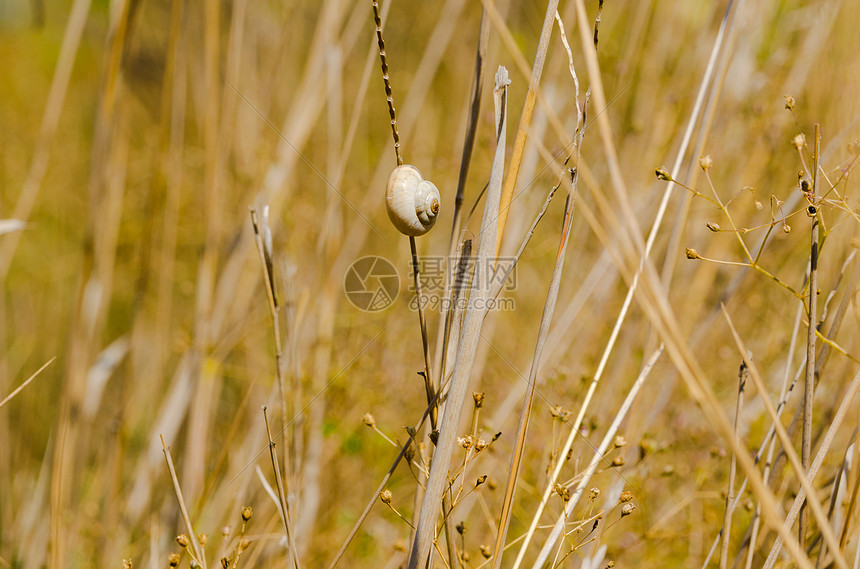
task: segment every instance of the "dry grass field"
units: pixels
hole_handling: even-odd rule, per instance
[[[856,0],[606,0],[381,2],[378,6],[385,56],[381,67],[374,1],[11,0],[0,3],[0,533],[0,568],[83,567],[367,568],[860,567],[860,402],[855,396],[860,385],[860,203],[855,173],[860,157],[860,3]],[[432,231],[409,239],[388,220],[386,182],[401,158],[438,186],[441,205]]]

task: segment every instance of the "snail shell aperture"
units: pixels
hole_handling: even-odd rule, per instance
[[[440,207],[440,194],[437,188],[432,182],[424,180],[417,168],[410,165],[401,165],[394,169],[388,181],[386,193],[386,203],[388,215],[393,224],[401,233],[411,236],[419,236],[428,232],[434,226]]]

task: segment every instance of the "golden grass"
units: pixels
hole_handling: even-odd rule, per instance
[[[437,567],[591,566],[759,566],[857,567],[859,538],[856,380],[860,355],[858,291],[858,199],[853,175],[860,151],[858,2],[736,2],[732,5],[662,0],[559,3],[571,59],[547,4],[502,0],[379,4],[403,159],[435,182],[443,197],[436,229],[408,244],[386,219],[382,198],[394,151],[370,2],[109,2],[34,0],[0,9],[0,218],[27,224],[0,236],[0,346],[0,567],[189,566],[179,534],[205,566],[283,567],[399,567],[409,561],[416,526]],[[426,323],[410,308],[411,262],[470,250],[491,256],[487,245],[517,260],[515,289],[500,291],[516,308],[475,314],[426,308]],[[400,272],[401,294],[386,311],[361,312],[342,290],[348,267],[367,254],[387,258]],[[508,68],[506,147],[496,148],[492,76],[501,64]],[[576,169],[576,193],[567,208],[550,189],[568,176],[567,166]],[[813,496],[798,535],[796,494],[803,488]],[[465,411],[446,416],[451,375]],[[818,227],[819,262],[808,283],[813,225]],[[586,130],[579,132],[574,72],[585,109]],[[816,389],[811,416],[802,403],[804,383]],[[478,200],[500,155],[490,188],[491,208]],[[453,290],[424,280],[423,292],[447,296]],[[432,477],[433,438],[444,452]],[[476,66],[482,21],[489,36]],[[458,185],[465,201],[454,220]],[[260,408],[266,404],[273,447]],[[552,530],[568,503],[572,513]]]

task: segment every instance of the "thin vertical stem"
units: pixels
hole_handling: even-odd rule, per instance
[[[389,112],[397,166],[404,165],[400,145],[400,140],[396,122],[396,113],[387,62],[380,14],[377,0],[372,0],[373,12],[387,104]],[[422,297],[416,242],[414,236],[409,236],[413,272],[417,301],[417,309],[419,317],[425,366],[424,377],[428,403],[432,401],[434,392],[429,354],[429,346],[427,336],[426,322]],[[431,423],[435,429],[436,417],[435,408],[431,415]]]
[[[433,401],[435,392],[432,380],[431,364],[429,354],[429,344],[428,340],[420,276],[415,236],[409,236],[414,282],[422,341],[425,369],[424,378],[426,395],[428,404]],[[430,416],[432,429],[436,429],[437,411],[437,406],[433,406]]]
[[[161,436],[163,451],[174,488],[179,506],[181,515],[188,531],[193,551],[203,569],[206,569],[206,563],[202,548],[194,531],[187,509],[169,449],[165,442],[163,436]]]
[[[275,475],[279,501],[282,512],[282,519],[289,547],[291,561],[289,565],[299,569],[300,567],[294,533],[291,521],[282,478],[280,472],[275,445],[271,433],[267,410],[267,406],[263,406],[263,411],[266,430],[271,461]]]
[[[815,366],[817,295],[817,275],[819,232],[819,220],[814,202],[819,183],[820,131],[820,125],[816,123],[815,128],[812,185],[810,201],[807,211],[812,218],[810,260],[810,273],[808,287],[808,324],[807,347],[802,438],[801,460],[804,471],[808,470],[811,453],[811,439],[815,375]],[[802,506],[800,513],[798,528],[798,540],[804,547],[807,522],[805,506]]]
[[[734,496],[734,490],[736,470],[736,456],[732,454],[730,466],[729,479],[726,498],[726,506],[723,525],[720,558],[720,569],[725,569],[727,565],[729,549],[732,516]],[[739,370],[738,379],[738,388],[734,426],[734,435],[737,440],[739,432],[740,417],[743,406],[744,390],[747,372],[746,365],[742,363]]]
[[[382,29],[381,19],[377,0],[372,0],[374,20],[375,24],[385,91],[391,123],[392,134],[393,138],[397,164],[399,166],[404,163],[402,157],[400,146],[400,140],[396,122],[396,114],[389,75]]]
[[[468,390],[469,382],[477,351],[481,329],[486,313],[486,302],[489,291],[489,272],[492,266],[491,258],[495,253],[497,224],[495,217],[500,201],[506,137],[506,89],[510,82],[506,68],[500,67],[496,74],[495,91],[497,145],[491,170],[489,188],[486,197],[476,261],[483,272],[470,293],[468,306],[465,312],[455,366],[448,393],[448,399],[428,480],[410,553],[408,565],[409,569],[423,569],[429,560],[442,498],[448,485],[448,471],[455,446],[458,424]]]
[[[513,195],[526,143],[537,96],[536,92],[540,82],[547,53],[555,16],[559,4],[558,0],[549,0],[542,28],[537,51],[532,69],[532,73],[519,123],[506,179],[502,191],[498,217],[498,225],[496,253],[500,248]]]

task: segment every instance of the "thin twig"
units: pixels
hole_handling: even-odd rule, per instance
[[[161,435],[161,440],[164,454],[179,506],[181,515],[186,526],[196,560],[203,569],[206,569],[206,562],[201,545],[198,540],[189,516],[169,449],[165,442],[164,437]]]
[[[671,190],[671,183],[664,191],[657,215],[652,224],[639,270],[634,277],[615,322],[613,328],[585,397],[560,455],[566,455],[571,448],[612,352],[638,286],[642,268],[655,242],[667,208]],[[673,177],[679,172],[692,135],[693,129],[704,102],[704,98],[714,70],[716,58],[723,45],[723,39],[729,20],[730,5],[724,17],[718,34],[692,110],[687,125],[682,142],[672,169]],[[521,563],[536,529],[561,470],[561,463],[554,470],[545,487],[544,492],[521,545],[513,569],[517,569]],[[605,105],[605,96],[596,102],[598,106]]]
[[[732,454],[730,465],[729,478],[726,499],[726,506],[722,531],[722,543],[720,557],[720,569],[724,569],[727,567],[731,529],[732,513],[732,505],[734,501],[734,487],[736,471],[736,457]],[[739,436],[740,417],[743,408],[744,390],[747,372],[746,365],[742,362],[738,374],[738,387],[734,426],[734,433],[736,440]]]
[[[504,186],[502,191],[498,214],[498,226],[496,252],[500,249],[512,198],[523,156],[536,100],[536,92],[540,82],[552,31],[554,18],[558,8],[559,0],[549,0],[536,53],[526,97],[520,119]]]
[[[472,289],[464,318],[458,353],[436,449],[410,553],[409,569],[423,568],[429,560],[437,519],[443,495],[448,484],[448,470],[455,446],[458,424],[468,390],[470,377],[480,337],[480,332],[486,312],[485,302],[488,298],[489,288],[488,276],[491,265],[491,258],[495,252],[497,227],[495,215],[499,208],[505,148],[506,116],[506,89],[510,82],[506,69],[500,67],[496,74],[495,86],[497,146],[491,171],[489,188],[486,199],[476,261],[485,273]]]
[[[808,471],[811,452],[812,438],[812,426],[815,379],[815,359],[817,320],[817,269],[819,250],[819,219],[816,208],[813,204],[817,191],[820,177],[818,172],[820,153],[820,124],[815,124],[814,154],[813,158],[814,170],[809,209],[812,219],[808,290],[808,326],[806,367],[801,457],[801,462],[804,469]],[[805,546],[805,538],[807,523],[806,508],[802,506],[798,526],[798,536],[801,546]]]
[[[538,372],[541,362],[541,356],[555,309],[570,231],[572,225],[574,197],[577,177],[575,170],[570,170],[570,189],[568,194],[559,248],[541,320],[538,337],[528,379],[528,392],[524,399],[510,468],[494,551],[497,552],[492,567],[498,569],[501,565],[503,548],[510,522],[510,517],[527,435]],[[579,152],[579,142],[575,148]]]
[[[810,481],[801,465],[800,460],[792,445],[786,429],[779,420],[776,411],[767,395],[768,391],[757,369],[750,359],[745,347],[726,310],[723,305],[723,312],[740,354],[744,359],[757,390],[768,414],[776,429],[777,434],[789,460],[795,469],[802,488],[809,498],[808,503],[829,547],[834,550],[836,565],[842,569],[848,569],[845,559],[838,551],[838,546],[832,530],[827,523],[823,509],[817,499]],[[779,530],[781,538],[789,535],[782,526]],[[808,559],[806,559],[805,567],[810,565]],[[792,546],[798,544],[796,540]]]
[[[0,408],[1,408],[10,401],[41,373],[41,372],[57,359],[55,355],[44,364],[26,380],[19,386],[15,389],[5,398],[0,403]]]
[[[631,387],[603,439],[600,445],[595,451],[589,464],[583,472],[575,489],[571,494],[571,498],[565,503],[564,510],[557,519],[550,535],[545,542],[538,556],[533,565],[534,569],[543,568],[552,550],[562,534],[565,523],[569,518],[596,470],[600,462],[606,460],[605,455],[613,441],[620,426],[635,399],[664,350],[663,343],[651,354],[634,383]]]
[[[287,540],[289,545],[290,559],[289,565],[294,567],[300,569],[300,565],[298,557],[298,552],[295,541],[295,537],[293,529],[281,474],[278,463],[274,440],[272,438],[266,405],[262,409],[263,412],[271,460],[276,480],[276,485],[280,502],[280,507],[282,511],[282,519]]]
[[[413,442],[414,437],[410,436],[408,441],[402,447],[398,455],[395,459],[372,496],[365,508],[359,516],[356,522],[327,569],[334,569],[342,558],[346,550],[356,535],[361,526],[369,514],[374,504],[378,502],[379,494],[385,487],[402,459],[403,459]],[[439,394],[437,393],[432,402],[428,405],[417,424],[412,430],[413,433],[420,431],[426,419],[429,415],[431,411],[436,405]]]
[[[396,120],[396,114],[388,70],[384,41],[383,37],[382,24],[377,0],[372,0],[373,12],[382,71],[385,91],[391,123],[392,134],[393,138],[397,164],[399,166],[403,164],[403,160],[400,147],[400,140]]]

